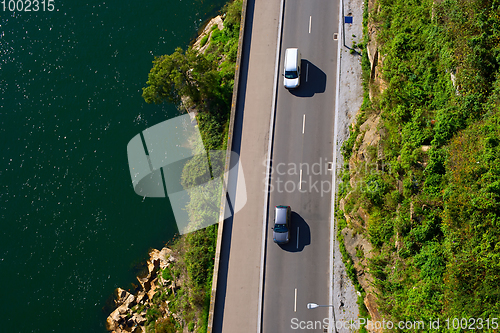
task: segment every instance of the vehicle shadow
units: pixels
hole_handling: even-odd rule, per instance
[[[296,89],[291,89],[289,92],[298,97],[311,97],[317,93],[321,93],[325,92],[326,88],[327,75],[319,68],[309,61],[302,58],[301,67],[302,65],[300,86]]]
[[[309,226],[306,222],[298,213],[292,212],[291,231],[290,242],[279,246],[284,250],[290,252],[299,252],[303,250],[305,246],[310,245],[311,241],[311,235]]]

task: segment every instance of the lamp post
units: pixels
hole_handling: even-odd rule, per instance
[[[315,303],[308,303],[307,305],[307,309],[314,309],[320,307],[334,307],[334,305],[319,305]],[[335,312],[332,308],[332,311],[334,322],[333,324],[334,332],[337,332],[337,329],[335,319]]]
[[[308,309],[314,309],[320,307],[333,307],[333,305],[319,305],[315,303],[308,303],[307,306]]]

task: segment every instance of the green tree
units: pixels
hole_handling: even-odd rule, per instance
[[[216,95],[217,88],[219,85],[219,76],[217,72],[215,62],[208,59],[204,54],[200,54],[191,48],[184,52],[181,48],[177,48],[173,54],[154,58],[153,67],[148,76],[147,87],[143,88],[143,97],[147,103],[153,103],[158,104],[166,100],[178,104],[183,96],[189,97],[192,103],[197,104],[212,98]]]
[[[196,99],[198,98],[198,92],[194,81],[190,76],[188,72],[190,68],[186,56],[181,48],[177,48],[173,54],[156,57],[153,63],[154,65],[148,76],[147,87],[143,88],[143,97],[147,103],[153,103],[158,104],[166,100],[174,103],[178,103],[181,96],[185,94]]]
[[[220,76],[217,70],[217,62],[209,59],[205,54],[200,53],[196,50],[189,48],[186,52],[185,56],[190,69],[189,72],[189,79],[196,81],[197,94],[192,94],[189,90],[184,93],[191,98],[194,103],[202,103],[217,99],[218,92],[220,84]]]

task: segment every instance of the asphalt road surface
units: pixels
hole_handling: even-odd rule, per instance
[[[285,1],[277,99],[272,161],[267,248],[265,265],[262,333],[290,332],[293,328],[305,328],[307,321],[316,322],[314,332],[323,332],[323,321],[328,319],[328,307],[307,310],[306,305],[310,302],[324,305],[329,304],[330,235],[332,176],[331,166],[333,149],[338,43],[334,38],[334,33],[338,33],[339,3],[335,1],[321,0]],[[302,55],[301,84],[298,89],[288,91],[283,86],[283,58],[286,48],[298,47]],[[281,246],[273,243],[272,232],[275,205],[289,205],[292,209],[291,239],[288,244]]]

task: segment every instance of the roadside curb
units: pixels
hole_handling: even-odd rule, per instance
[[[228,182],[233,135],[239,85],[239,81],[241,60],[247,9],[247,4],[248,0],[243,0],[238,45],[238,49],[236,63],[236,67],[233,90],[230,118],[228,129],[228,137],[224,172],[223,189],[221,195],[221,201],[218,226],[217,242],[214,263],[213,279],[212,284],[207,331],[207,333],[212,333],[214,318],[214,313],[216,297],[220,258],[225,212],[227,204],[226,195],[227,194]]]
[[[335,165],[332,174],[332,181],[333,187],[331,200],[330,225],[330,252],[329,275],[330,282],[329,287],[329,300],[330,304],[335,304],[334,288],[335,270],[334,262],[335,260],[335,249],[337,245],[336,230],[337,232],[337,222],[335,216],[335,204],[337,193],[337,165],[337,157],[338,125],[338,118],[340,98],[340,85],[342,61],[342,46],[339,38],[338,42],[337,69],[336,94],[334,112],[334,128],[333,161]],[[344,41],[345,40],[344,21],[344,0],[341,0],[339,4],[339,21],[338,32]],[[329,307],[329,318],[333,318],[335,324],[336,320],[334,307]],[[337,332],[336,325],[329,325],[328,332],[330,333]]]

